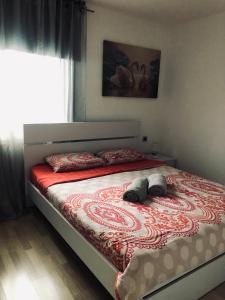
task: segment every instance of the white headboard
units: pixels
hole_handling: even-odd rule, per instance
[[[46,124],[24,124],[24,163],[26,180],[32,166],[36,164],[44,162],[43,158],[52,153],[57,153],[83,151],[93,151],[93,152],[108,148],[129,147],[138,149],[140,140],[139,137],[139,130],[140,124],[136,121],[110,121],[106,122],[80,122],[68,123]]]

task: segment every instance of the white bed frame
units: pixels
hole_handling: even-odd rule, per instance
[[[113,297],[115,299],[114,287],[117,269],[70,224],[50,203],[29,180],[29,170],[36,164],[43,162],[43,158],[49,154],[71,151],[97,151],[105,148],[128,147],[139,148],[140,144],[139,131],[139,123],[135,121],[115,121],[111,122],[85,122],[54,124],[24,124],[24,159],[27,197],[27,201],[32,201],[86,265]],[[225,281],[225,255],[221,255],[210,262],[188,273],[165,284],[158,287],[143,299],[150,300],[195,300]]]

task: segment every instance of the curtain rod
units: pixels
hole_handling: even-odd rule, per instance
[[[88,12],[94,13],[95,11],[91,9],[88,8],[86,4],[86,1],[80,0],[65,0],[68,1],[72,1],[79,6],[81,13]]]

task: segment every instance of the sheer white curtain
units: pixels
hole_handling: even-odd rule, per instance
[[[81,37],[87,32],[82,30],[85,14],[85,1],[49,0],[0,0],[0,200],[0,219],[15,217],[22,213],[27,204],[24,192],[23,159],[22,123],[62,122],[74,120],[75,102],[75,89],[79,89],[79,85],[75,87],[75,64],[81,61]]]
[[[68,61],[60,58],[27,53],[11,50],[0,50],[0,135],[2,140],[12,134],[16,137],[21,138],[21,124],[26,123],[54,123],[67,121],[67,104],[68,98],[67,94],[68,88]]]
[[[55,57],[34,54],[6,49],[0,51],[0,196],[1,200],[0,205],[0,219],[14,217],[21,213],[27,205],[24,193],[23,158],[22,125],[25,123],[54,123],[67,121],[67,109],[69,98],[69,77],[70,61],[66,59],[62,59]]]

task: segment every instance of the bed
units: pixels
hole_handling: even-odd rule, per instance
[[[71,198],[74,204],[81,198],[91,198],[97,192],[98,196],[104,194],[114,194],[115,201],[119,200],[126,186],[133,178],[155,172],[156,168],[150,169],[146,168],[136,169],[120,173],[109,174],[101,177],[101,193],[99,193],[98,179],[90,178],[82,181],[51,185],[45,193],[40,191],[30,180],[30,171],[32,167],[43,162],[43,158],[52,153],[87,150],[95,151],[113,147],[131,147],[140,148],[139,123],[134,121],[120,121],[118,122],[90,122],[59,124],[42,124],[24,125],[24,154],[26,181],[27,199],[35,204],[59,233],[115,299],[139,299],[136,290],[140,290],[139,294],[150,300],[167,299],[197,299],[225,280],[225,230],[224,213],[225,191],[223,186],[215,185],[203,179],[167,166],[158,166],[157,172],[159,171],[168,177],[171,187],[179,181],[185,181],[190,189],[180,189],[179,192],[186,194],[186,201],[180,204],[185,212],[186,219],[174,208],[181,199],[176,199],[172,207],[168,207],[168,203],[161,204],[156,201],[149,209],[155,208],[158,212],[160,206],[162,210],[158,220],[165,218],[166,210],[172,209],[176,220],[173,226],[179,223],[181,227],[175,236],[170,241],[165,248],[165,241],[157,239],[155,249],[151,248],[152,254],[151,260],[147,259],[143,264],[143,272],[137,265],[137,259],[128,259],[113,261],[113,257],[106,253],[103,255],[100,251],[100,246],[90,241],[85,233],[71,225],[63,214],[71,204]],[[190,199],[199,195],[195,191],[204,188],[208,192],[203,196],[209,198],[209,206],[206,210],[203,204],[199,212],[199,222],[193,217]],[[140,274],[135,279],[134,274],[140,272],[144,274],[146,280],[155,284],[143,287]],[[88,196],[82,191],[88,184],[92,188]],[[131,211],[129,220],[136,228],[139,221],[133,221]],[[183,260],[176,267],[174,272],[174,261]],[[205,230],[204,241],[195,233],[202,235]],[[61,202],[54,196],[60,192]],[[167,248],[167,250],[160,260],[160,253]],[[156,270],[156,264],[158,267],[157,276],[152,277]],[[189,255],[193,252],[194,247],[198,254]],[[205,227],[198,227],[200,223],[204,223]],[[157,231],[161,222],[157,221]],[[155,238],[163,235],[155,234]],[[69,197],[72,190],[73,198]],[[197,200],[201,203],[202,197]],[[194,192],[192,189],[194,179]],[[118,245],[115,240],[116,250]],[[170,225],[174,222],[166,222]],[[130,269],[126,267],[130,263]],[[129,292],[123,292],[125,288]],[[89,207],[88,201],[85,206]],[[145,212],[140,212],[139,216]],[[168,272],[163,272],[163,268]]]

